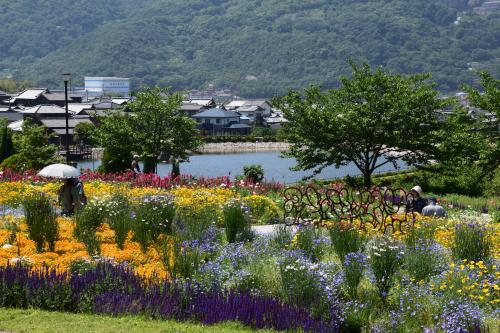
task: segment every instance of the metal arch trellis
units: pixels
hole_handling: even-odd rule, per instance
[[[368,189],[340,188],[323,188],[311,184],[304,187],[289,187],[284,190],[284,219],[286,224],[298,224],[307,221],[320,224],[327,221],[347,222],[356,225],[365,230],[369,227],[384,233],[388,230],[403,232],[406,227],[413,226],[415,219],[415,214],[412,203],[414,199],[412,193],[408,193],[403,189],[379,188]]]

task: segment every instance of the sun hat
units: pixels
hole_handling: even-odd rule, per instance
[[[414,191],[420,195],[422,194],[422,188],[419,186],[418,185],[414,186],[411,190],[412,191]]]

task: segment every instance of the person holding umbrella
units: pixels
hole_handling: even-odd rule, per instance
[[[72,215],[76,209],[80,208],[82,205],[86,204],[86,198],[83,189],[83,185],[78,178],[80,174],[77,168],[64,164],[52,164],[42,169],[38,174],[39,175],[44,177],[59,178],[64,179],[64,183],[59,190],[59,203],[61,206],[63,215]]]

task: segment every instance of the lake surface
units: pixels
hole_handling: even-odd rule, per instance
[[[280,152],[256,152],[254,153],[214,154],[195,155],[190,157],[189,162],[183,162],[180,166],[180,170],[182,174],[190,174],[197,177],[204,176],[208,177],[229,176],[232,178],[243,173],[243,166],[254,164],[259,164],[263,167],[266,180],[270,181],[272,180],[284,183],[294,183],[306,176],[310,176],[313,171],[292,171],[289,169],[295,165],[295,159],[289,158],[282,158]],[[344,177],[348,175],[354,176],[361,174],[352,162],[351,164],[339,168],[331,167],[326,168],[319,174],[314,177],[318,179],[330,179]],[[88,168],[92,170],[97,168],[100,164],[100,160],[91,161],[79,161],[78,168]],[[158,174],[164,176],[171,172],[171,165],[167,163],[160,163],[158,166]],[[375,171],[380,172],[396,170],[390,162]],[[408,168],[404,162],[398,162],[399,169]]]

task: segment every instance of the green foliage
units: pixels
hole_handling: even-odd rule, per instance
[[[313,262],[317,262],[321,260],[325,253],[325,247],[322,241],[322,234],[321,229],[313,225],[308,226],[301,226],[295,235],[292,243],[294,248],[304,251],[304,252]]]
[[[202,262],[202,256],[199,248],[196,244],[192,244],[189,242],[183,242],[178,239],[168,237],[164,238],[160,239],[160,253],[162,256],[163,262],[170,278],[174,279],[185,278],[192,278],[198,270]]]
[[[453,240],[452,249],[453,256],[458,260],[462,260],[464,259],[478,261],[488,261],[490,257],[493,244],[486,228],[480,225],[463,223],[456,226]]]
[[[361,253],[349,253],[346,255],[346,259],[343,263],[344,267],[344,272],[345,282],[349,294],[352,299],[356,299],[358,286],[363,276],[366,264],[366,260],[365,256]]]
[[[329,231],[332,245],[335,252],[339,258],[341,263],[345,263],[345,256],[349,253],[354,253],[363,251],[365,245],[366,239],[355,227],[348,224],[338,223],[334,223],[331,227]]]
[[[14,154],[14,145],[12,137],[12,131],[8,128],[8,124],[6,119],[0,119],[0,163],[4,161],[7,158]]]
[[[240,201],[235,200],[228,203],[224,206],[223,212],[225,233],[226,233],[226,238],[229,243],[234,243],[234,242],[247,240],[251,236],[250,225],[243,207]]]
[[[130,124],[132,120],[129,114],[121,112],[113,112],[103,117],[98,117],[101,124],[95,132],[95,138],[97,142],[104,150],[101,167],[100,170],[104,172],[122,172],[130,169],[132,158],[132,151],[134,150],[136,142],[135,136]]]
[[[0,81],[0,91],[3,91],[9,93],[17,93],[33,86],[32,82],[26,81],[15,81],[14,79],[10,78],[1,78]]]
[[[173,225],[175,214],[175,207],[172,198],[167,196],[157,196],[153,197],[146,197],[133,207],[133,221],[131,226],[133,233],[133,240],[139,242],[142,251],[146,252],[149,246],[156,243],[161,235],[171,235],[173,230]]]
[[[347,58],[367,62],[374,66],[383,66],[395,72],[410,73],[433,72],[442,91],[456,91],[461,83],[474,84],[474,73],[468,67],[484,69],[496,74],[500,73],[498,61],[500,54],[498,33],[500,26],[498,12],[487,16],[473,15],[469,4],[449,5],[449,0],[431,1],[420,0],[332,1],[315,0],[311,2],[270,0],[253,3],[242,0],[200,2],[196,0],[182,1],[143,0],[140,7],[132,0],[45,1],[43,7],[24,15],[32,3],[28,0],[20,0],[8,4],[0,14],[2,43],[10,47],[0,50],[0,68],[15,75],[36,80],[38,86],[62,85],[59,73],[70,70],[76,79],[88,75],[120,73],[131,78],[136,90],[143,83],[170,86],[177,90],[206,87],[209,83],[230,88],[238,95],[252,97],[284,94],[289,88],[303,89],[313,82],[328,87],[336,86],[338,73],[347,74],[344,64]],[[453,25],[458,9],[462,11],[460,24]],[[52,64],[58,64],[60,70],[54,72]],[[255,41],[266,41],[264,46]]]
[[[186,159],[188,156],[188,152],[194,150],[201,145],[201,141],[198,136],[197,125],[196,121],[188,117],[180,110],[180,106],[183,96],[179,93],[171,93],[168,89],[152,88],[148,88],[137,95],[135,100],[128,104],[128,108],[136,114],[130,125],[134,133],[136,144],[143,156],[151,158],[153,162],[152,167],[155,167],[160,158],[167,160],[171,157],[175,159]],[[145,168],[144,172],[153,172],[154,168]]]
[[[57,148],[54,144],[49,144],[49,139],[53,134],[48,134],[46,126],[39,126],[34,124],[27,117],[24,121],[21,133],[17,134],[13,137],[15,149],[17,153],[11,156],[2,162],[1,166],[12,169],[13,170],[22,171],[30,169],[38,170],[49,164],[53,163],[57,161],[55,155]]]
[[[90,256],[95,256],[100,254],[100,240],[96,234],[97,229],[101,226],[106,216],[106,206],[104,201],[93,200],[81,208],[76,210],[75,215],[75,226],[73,232],[74,236],[78,241],[83,242],[87,251]]]
[[[383,237],[383,238],[376,239],[370,249],[370,258],[371,266],[375,279],[375,284],[379,292],[381,298],[385,303],[389,292],[395,282],[395,275],[399,269],[402,263],[402,254],[400,246],[395,240]]]
[[[445,261],[439,254],[434,241],[430,239],[419,239],[415,244],[407,246],[404,258],[404,266],[407,270],[411,278],[415,279],[417,281],[428,279],[437,274],[440,273],[440,263]]]
[[[37,253],[41,253],[46,249],[51,252],[55,252],[55,243],[58,238],[58,224],[56,218],[57,214],[48,197],[43,193],[35,193],[34,195],[24,199],[23,204],[25,219],[29,238],[34,241]]]
[[[314,169],[314,175],[329,165],[342,166],[352,161],[364,177],[364,187],[371,187],[371,174],[386,163],[395,163],[398,158],[404,160],[407,164],[426,163],[433,155],[437,137],[434,132],[439,128],[435,111],[446,105],[449,101],[438,99],[438,93],[433,88],[433,84],[427,82],[428,75],[403,76],[390,74],[379,69],[374,71],[368,65],[358,66],[351,62],[352,78],[342,77],[340,88],[322,92],[319,87],[313,86],[305,90],[303,95],[296,91],[291,91],[283,98],[275,100],[275,105],[283,110],[289,122],[286,127],[289,134],[289,140],[292,144],[290,151],[287,155],[297,159],[296,169]]]
[[[299,304],[306,308],[312,309],[313,311],[321,307],[324,303],[320,296],[321,294],[320,290],[321,288],[318,279],[309,268],[306,260],[290,256],[282,259],[279,263],[281,282],[281,292],[284,299],[293,304]]]
[[[250,180],[255,183],[260,182],[263,180],[264,176],[264,171],[261,165],[248,165],[250,166],[245,166],[243,167],[243,171],[245,179]]]
[[[83,122],[77,124],[74,129],[74,136],[73,138],[74,142],[80,143],[93,146],[95,144],[94,135],[95,137],[94,131],[95,133],[96,127],[91,123],[87,123]]]
[[[111,228],[115,234],[115,240],[118,248],[123,250],[126,239],[127,239],[128,233],[131,229],[132,222],[131,219],[131,207],[130,203],[128,199],[125,195],[121,194],[114,194],[113,196],[106,200],[106,220]]]
[[[487,72],[480,73],[483,92],[467,87],[470,97],[472,105],[477,107],[490,113],[490,115],[484,115],[480,120],[476,129],[482,134],[486,142],[483,148],[484,152],[479,161],[483,169],[485,174],[490,175],[500,166],[500,86],[500,80],[495,78]]]

